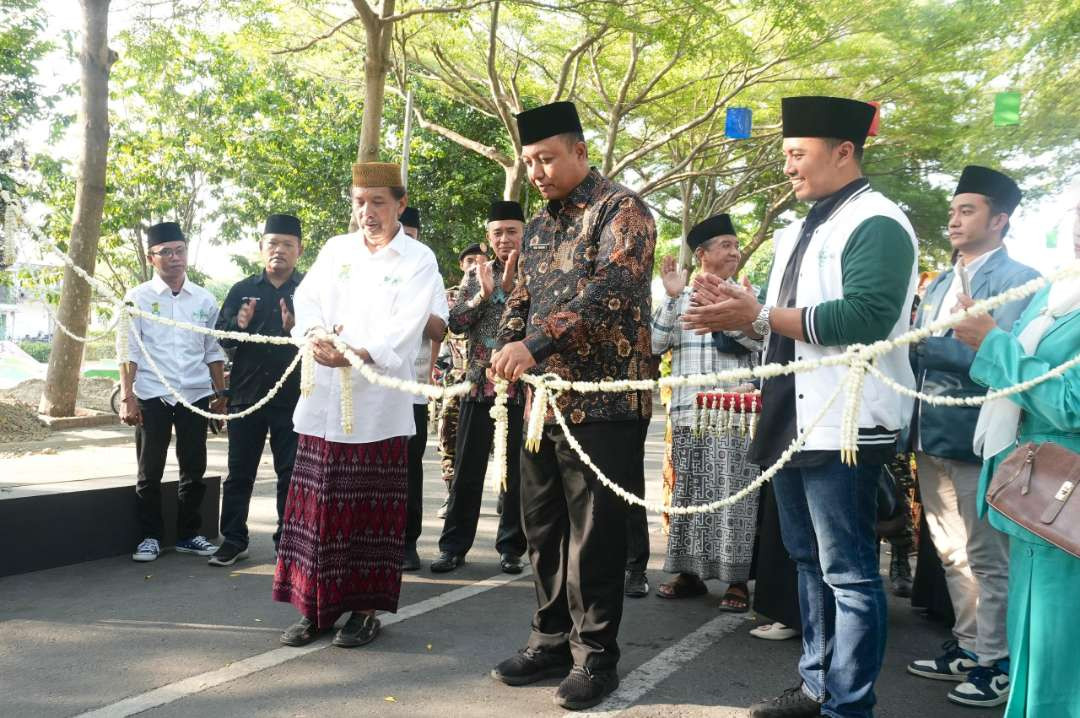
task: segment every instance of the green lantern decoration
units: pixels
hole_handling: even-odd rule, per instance
[[[1020,108],[1021,96],[1019,92],[1001,92],[996,94],[995,101],[993,119],[995,127],[999,127],[1019,125],[1020,119]]]

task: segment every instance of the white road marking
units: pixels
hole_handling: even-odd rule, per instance
[[[110,627],[144,629],[161,629],[165,630],[188,629],[216,631],[257,632],[265,632],[280,633],[281,629],[272,627],[244,626],[212,624],[154,621],[115,619],[102,619],[98,624]]]
[[[585,713],[576,712],[572,714],[578,718],[613,718],[634,704],[684,665],[698,656],[724,636],[745,623],[745,614],[724,613],[710,621],[641,665],[621,680],[619,688],[593,711]]]
[[[323,649],[330,645],[330,636],[302,648],[281,647],[231,663],[223,667],[174,682],[79,715],[74,718],[122,718],[164,705],[246,676],[280,665],[286,662]],[[500,574],[400,608],[397,614],[380,615],[380,621],[383,626],[393,625],[472,597],[519,579],[531,576],[531,567],[526,567],[523,573],[516,575]]]

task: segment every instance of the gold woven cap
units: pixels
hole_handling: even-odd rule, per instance
[[[360,187],[402,187],[400,164],[390,162],[367,162],[365,163],[356,163],[352,165],[353,186]]]

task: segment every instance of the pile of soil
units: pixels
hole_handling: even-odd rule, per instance
[[[23,404],[9,402],[0,400],[0,443],[41,440],[49,436],[51,430],[39,420],[35,410]]]
[[[79,385],[77,406],[99,411],[112,412],[109,401],[114,387],[114,381],[107,377],[81,377]],[[0,402],[17,403],[36,410],[43,392],[45,381],[38,379],[32,379],[24,381],[9,389],[0,391]]]

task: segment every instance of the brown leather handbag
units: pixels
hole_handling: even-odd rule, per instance
[[[987,494],[987,501],[994,509],[1021,526],[1073,556],[1080,558],[1080,495],[1080,454],[1054,443],[1037,444],[1030,442],[1017,447],[999,466],[993,476]]]

